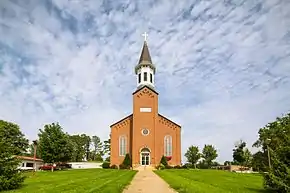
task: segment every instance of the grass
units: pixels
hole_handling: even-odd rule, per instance
[[[12,191],[8,191],[4,193],[12,192],[19,193],[35,193],[39,192],[44,193],[71,193],[75,192],[80,193],[94,193],[98,192],[107,193],[118,193],[122,191],[130,182],[136,173],[136,171],[128,170],[122,170],[100,169],[79,169],[75,170],[60,171],[50,172],[37,172],[34,177],[31,172],[26,174],[28,176],[24,183],[23,187],[19,189]]]
[[[170,186],[180,193],[242,193],[264,193],[263,186],[263,180],[261,175],[257,174],[234,173],[226,171],[212,170],[184,170],[180,169],[178,170],[173,169],[169,170],[159,170],[154,172],[165,180]]]

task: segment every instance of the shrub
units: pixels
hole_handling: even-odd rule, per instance
[[[123,165],[127,168],[130,168],[131,166],[131,159],[129,154],[127,153],[125,156],[125,157],[122,164]]]
[[[108,162],[103,162],[102,167],[102,168],[106,169],[110,168],[110,163]]]
[[[180,165],[176,165],[175,167],[174,165],[174,169],[181,169],[181,166]]]
[[[189,169],[190,168],[190,164],[185,164],[180,167],[183,169]]]
[[[119,167],[119,169],[130,169],[131,166],[127,166],[123,164],[120,164]]]
[[[113,165],[109,168],[114,169],[118,169],[118,166],[117,165]]]
[[[172,169],[173,167],[169,165],[165,166],[165,169]]]
[[[163,155],[160,161],[160,164],[163,164],[163,166],[167,166],[168,164],[166,157]]]
[[[160,164],[155,167],[157,170],[161,170],[165,169],[165,166],[162,164]]]

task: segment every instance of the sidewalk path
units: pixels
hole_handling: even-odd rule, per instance
[[[176,193],[176,191],[170,188],[168,184],[162,179],[158,176],[152,171],[148,170],[142,170],[137,173],[131,182],[131,184],[122,192],[125,193]]]

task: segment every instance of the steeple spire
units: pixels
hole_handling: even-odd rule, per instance
[[[139,88],[146,85],[149,86],[154,89],[154,77],[156,68],[155,67],[152,62],[151,56],[150,55],[148,46],[147,41],[148,34],[145,31],[145,33],[141,35],[144,36],[144,41],[143,46],[139,60],[139,61],[136,67],[135,68],[135,73],[137,76],[137,88]]]
[[[145,39],[142,50],[138,64],[139,64],[144,61],[144,62],[148,62],[152,64],[152,62],[148,47],[147,42]]]

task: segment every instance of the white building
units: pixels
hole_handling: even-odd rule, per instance
[[[17,156],[17,158],[21,160],[21,162],[19,166],[20,169],[23,170],[33,170],[34,168],[34,162],[36,165],[36,170],[39,170],[39,167],[43,165],[43,160],[41,159],[36,158],[35,161],[33,157],[23,156]]]

